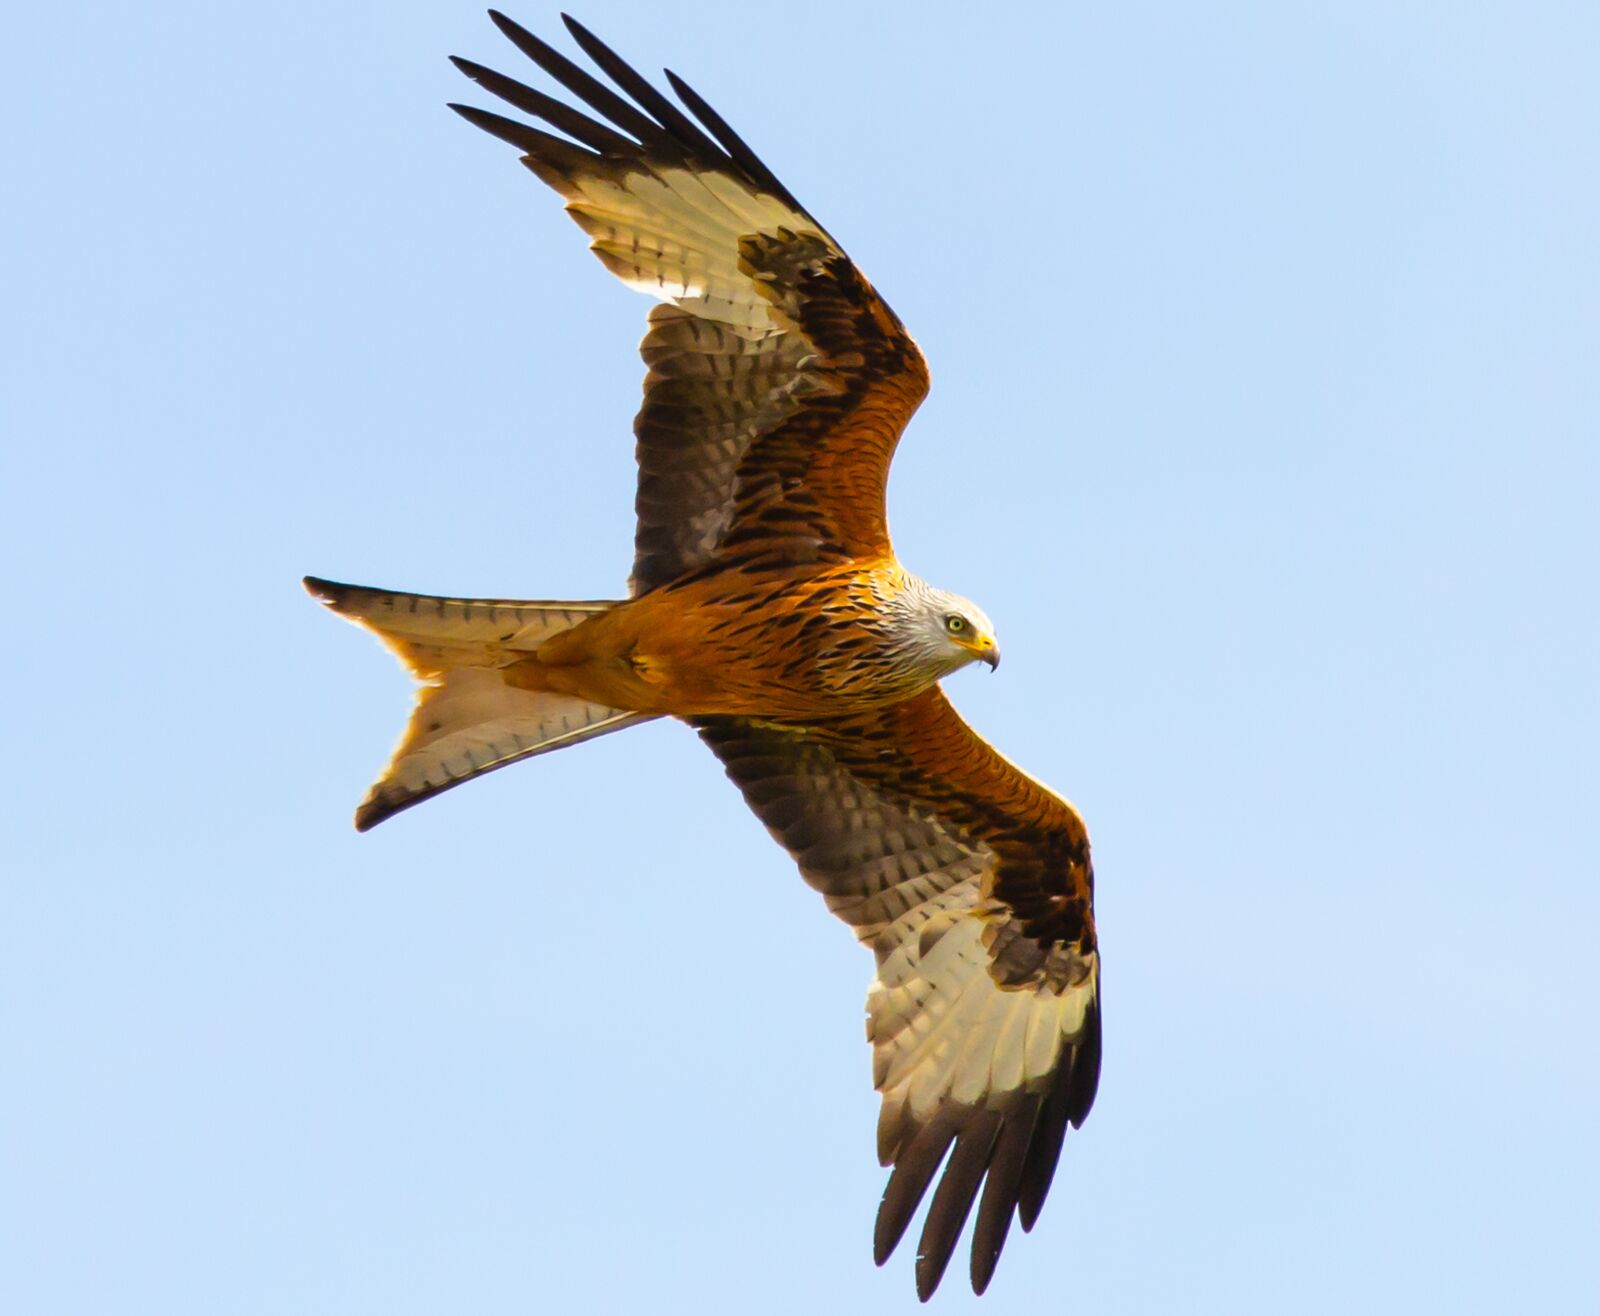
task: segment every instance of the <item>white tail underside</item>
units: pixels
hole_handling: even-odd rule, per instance
[[[591,739],[651,718],[565,694],[521,688],[506,681],[506,669],[536,651],[545,641],[612,607],[610,601],[540,602],[452,598],[379,590],[308,578],[306,587],[337,613],[375,633],[421,682],[408,726],[387,767],[356,812],[356,827],[364,831],[407,807],[462,782],[515,761]]]

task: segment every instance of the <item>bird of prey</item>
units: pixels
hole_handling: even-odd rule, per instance
[[[601,262],[624,282],[657,298],[640,350],[648,369],[637,419],[638,522],[629,597],[618,602],[538,602],[425,596],[307,579],[307,588],[337,613],[377,633],[421,682],[415,710],[392,760],[355,815],[362,831],[433,794],[522,759],[668,715],[695,727],[761,821],[877,961],[867,1001],[881,1164],[892,1168],[876,1219],[875,1258],[888,1259],[942,1165],[918,1244],[916,1287],[924,1301],[938,1284],[976,1200],[970,1278],[977,1293],[988,1285],[1014,1216],[1031,1229],[1053,1178],[1066,1127],[1082,1124],[1096,1093],[1100,1058],[1099,980],[1088,835],[1075,808],[1002,757],[955,713],[938,682],[969,662],[999,663],[993,626],[977,605],[915,577],[896,559],[886,527],[885,482],[896,441],[929,387],[925,360],[899,320],[826,230],[715,111],[674,73],[665,73],[681,108],[571,18],[565,25],[615,90],[506,17],[490,11],[500,31],[584,109],[462,58],[453,62],[480,87],[562,135],[463,104],[452,109],[520,152],[522,163],[559,194]]]

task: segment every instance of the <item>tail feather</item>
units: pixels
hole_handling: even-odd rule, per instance
[[[502,655],[511,658],[533,652],[547,639],[615,606],[609,601],[547,602],[451,598],[382,590],[305,577],[305,588],[334,612],[374,632],[420,679],[427,680],[468,660],[478,665]]]
[[[421,682],[410,723],[385,770],[356,811],[356,828],[364,832],[398,812],[465,781],[519,760],[577,743],[651,719],[651,715],[613,708],[572,695],[509,684],[506,668],[524,660],[546,640],[613,606],[605,602],[536,602],[443,598],[350,586],[308,577],[305,588],[337,613],[375,633]]]
[[[507,685],[496,670],[469,666],[445,673],[438,684],[422,687],[408,728],[386,769],[356,811],[355,826],[364,832],[396,813],[463,782],[513,762],[581,742],[650,719],[650,715],[618,710],[555,692],[523,690]]]

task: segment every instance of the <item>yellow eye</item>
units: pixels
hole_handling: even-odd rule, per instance
[[[968,628],[968,624],[965,618],[958,614],[948,614],[945,619],[945,625],[948,632],[953,635],[963,634]]]

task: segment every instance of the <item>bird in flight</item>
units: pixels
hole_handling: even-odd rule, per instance
[[[999,664],[994,628],[977,605],[919,579],[898,562],[888,536],[884,485],[897,440],[928,389],[926,361],[900,321],[825,229],[696,91],[667,71],[681,109],[572,18],[565,26],[615,90],[503,15],[490,13],[502,33],[584,109],[462,58],[453,62],[485,90],[562,135],[468,105],[452,109],[521,152],[521,162],[559,194],[601,262],[624,282],[657,298],[640,349],[648,370],[637,420],[638,521],[629,597],[619,601],[512,601],[426,596],[307,578],[306,588],[334,611],[376,633],[420,681],[415,711],[389,765],[355,813],[359,830],[487,771],[666,715],[695,727],[760,820],[877,961],[867,1000],[881,1164],[892,1168],[877,1216],[873,1251],[880,1266],[896,1247],[941,1167],[917,1246],[916,1291],[932,1296],[976,1201],[970,1276],[976,1293],[987,1288],[1014,1217],[1031,1230],[1050,1186],[1068,1124],[1079,1127],[1095,1098],[1100,1059],[1099,977],[1088,835],[1075,808],[1004,758],[957,715],[938,682],[969,663]]]

